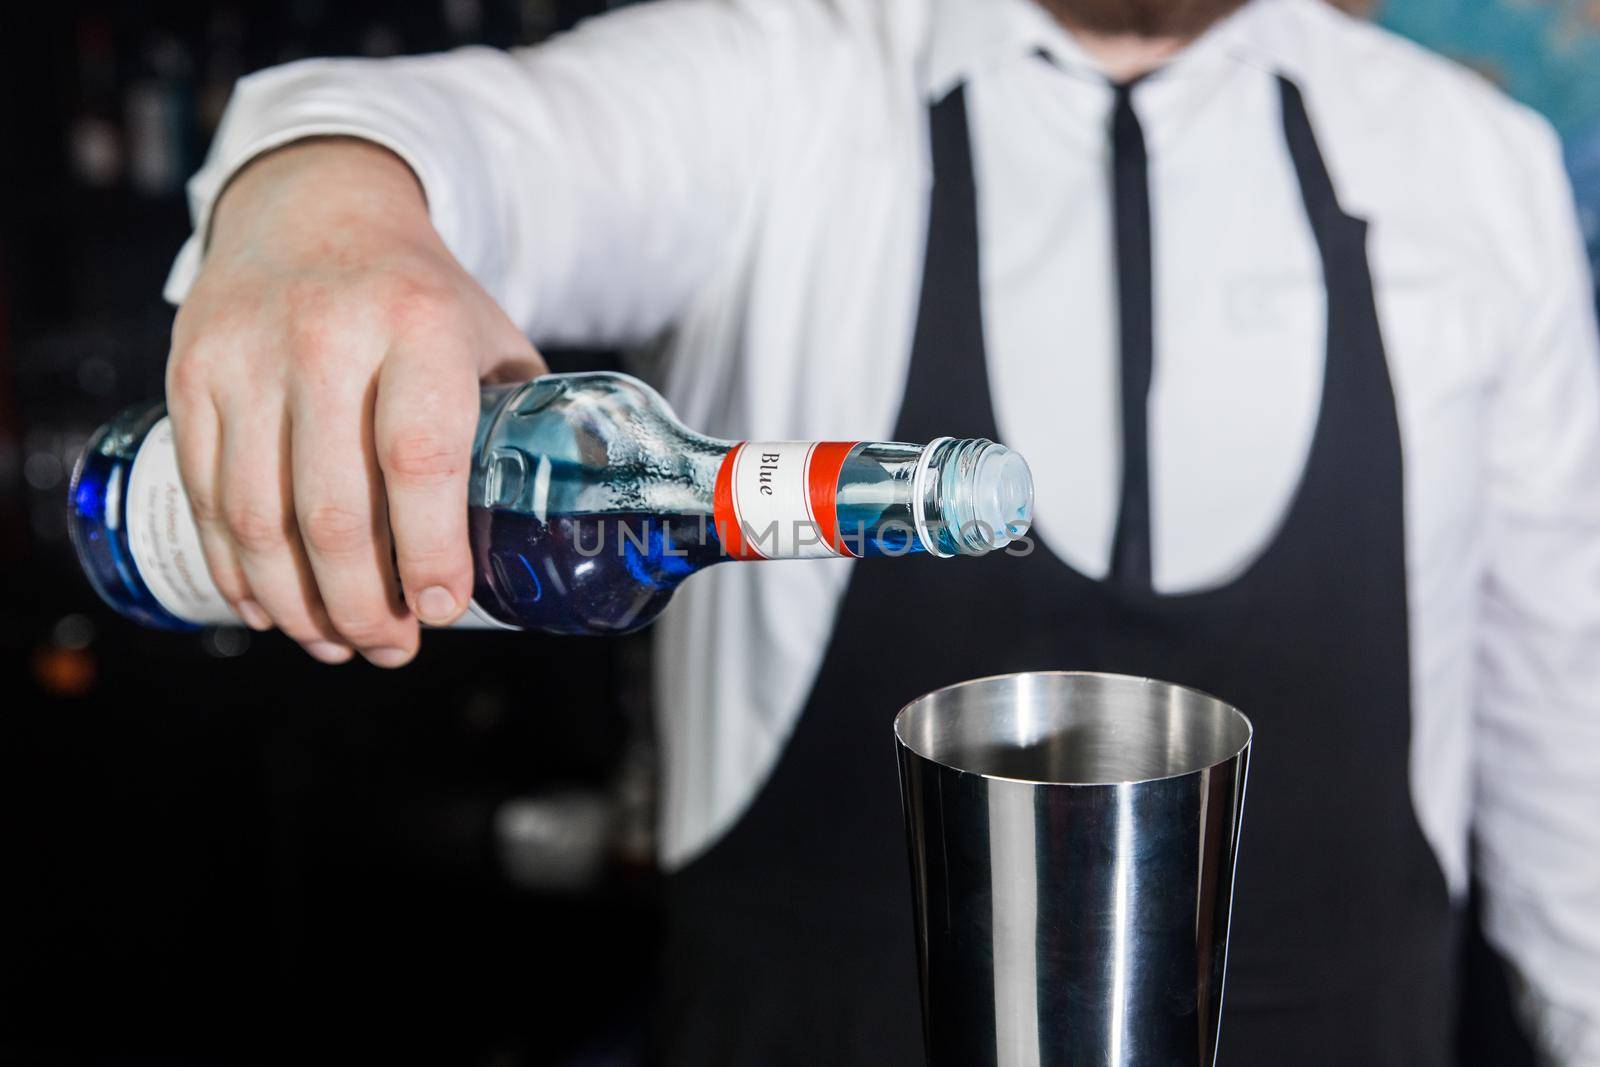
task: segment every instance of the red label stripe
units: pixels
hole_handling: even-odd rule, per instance
[[[733,489],[733,471],[738,456],[746,445],[742,441],[727,453],[719,469],[714,490],[714,512],[713,517],[721,543],[726,554],[733,559],[746,560],[760,557],[749,551],[744,541]]]
[[[814,446],[809,459],[807,475],[807,486],[813,521],[817,524],[819,537],[839,555],[858,555],[841,539],[837,514],[837,489],[842,466],[858,442],[820,442]]]
[[[714,488],[713,519],[725,553],[733,559],[748,560],[767,558],[761,547],[746,536],[747,510],[759,517],[749,521],[770,525],[776,503],[783,535],[765,550],[785,555],[819,555],[815,549],[825,546],[834,555],[855,555],[841,534],[837,512],[837,489],[843,464],[858,442],[818,442],[807,445],[797,482],[778,477],[775,485],[765,475],[775,468],[762,467],[760,482],[752,481],[753,471],[740,472],[740,465],[751,442],[741,442],[727,453],[719,469]],[[778,449],[792,455],[795,444],[756,442],[747,462],[754,462],[758,451]],[[755,493],[758,485],[764,498],[741,501],[740,492]],[[816,540],[791,529],[810,523]],[[776,487],[777,497],[769,496]]]

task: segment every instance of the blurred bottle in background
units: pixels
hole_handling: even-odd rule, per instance
[[[77,81],[75,111],[67,123],[68,157],[73,179],[83,187],[101,189],[117,186],[123,175],[124,151],[114,38],[110,25],[103,17],[84,16],[76,22]]]
[[[135,191],[145,196],[160,196],[178,191],[196,163],[192,149],[195,112],[193,93],[193,64],[187,48],[176,35],[158,31],[147,36],[138,56],[138,73],[128,86],[124,96],[126,117],[129,177]]]

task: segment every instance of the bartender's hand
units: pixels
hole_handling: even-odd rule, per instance
[[[481,379],[542,374],[544,361],[488,294],[458,264],[432,227],[420,187],[405,162],[381,147],[347,138],[303,141],[262,156],[240,171],[217,204],[204,264],[175,321],[166,392],[183,476],[214,582],[253,629],[280,628],[319,660],[339,664],[358,651],[376,665],[396,668],[415,656],[421,621],[441,625],[459,616],[473,588],[467,525],[467,485]]]

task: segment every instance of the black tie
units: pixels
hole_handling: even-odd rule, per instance
[[[1152,551],[1148,447],[1148,402],[1153,370],[1152,252],[1147,157],[1142,131],[1131,101],[1131,83],[1116,86],[1112,128],[1112,186],[1117,267],[1121,362],[1120,394],[1122,437],[1122,474],[1119,508],[1110,566],[1110,580],[1123,586],[1143,590],[1151,589]]]

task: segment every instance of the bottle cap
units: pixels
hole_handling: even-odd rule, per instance
[[[982,536],[987,537],[990,549],[998,549],[1023,536],[1031,526],[1033,498],[1033,481],[1028,465],[1020,454],[995,443],[984,449],[978,460],[972,479],[972,515]]]

